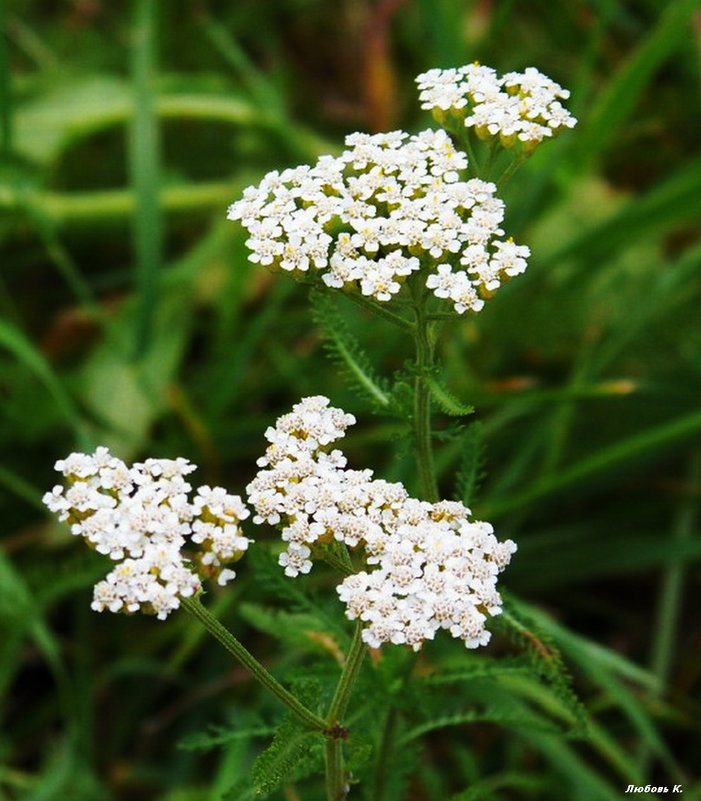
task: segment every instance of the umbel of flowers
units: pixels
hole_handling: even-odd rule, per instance
[[[346,292],[357,292],[383,304],[399,294],[414,273],[435,296],[448,302],[458,314],[481,311],[485,302],[503,283],[525,271],[530,250],[504,237],[504,204],[496,195],[497,185],[477,177],[465,154],[456,148],[446,130],[428,130],[412,136],[402,131],[377,134],[354,133],[346,138],[346,149],[337,157],[323,155],[315,164],[268,173],[258,185],[244,189],[243,197],[228,208],[228,219],[239,220],[249,233],[250,261]],[[417,77],[422,106],[461,143],[469,131],[495,148],[513,150],[513,169],[543,141],[575,125],[577,120],[560,104],[570,93],[534,68],[498,76],[494,69],[474,64],[455,69],[433,69]]]
[[[128,612],[144,611],[163,619],[181,604],[179,598],[192,596],[201,588],[201,578],[212,578],[222,586],[237,575],[227,565],[240,559],[250,542],[241,532],[239,522],[250,514],[240,497],[228,494],[223,488],[199,487],[192,502],[188,497],[192,489],[185,477],[197,468],[185,459],[150,459],[129,467],[103,447],[98,447],[94,454],[73,453],[56,463],[56,470],[64,476],[67,485],[56,485],[43,499],[48,508],[69,525],[74,535],[83,537],[91,547],[118,563],[113,570],[95,586],[92,608],[97,611]],[[181,550],[187,546],[192,550],[188,558]]]
[[[479,311],[500,284],[525,270],[529,249],[503,237],[504,203],[495,196],[496,185],[476,178],[463,179],[468,157],[456,149],[445,131],[426,130],[412,137],[401,131],[371,135],[356,132],[346,138],[347,149],[338,157],[322,156],[315,165],[267,173],[259,185],[245,189],[241,199],[229,207],[228,219],[240,220],[249,233],[250,261],[312,279],[317,277],[328,287],[359,293],[384,303],[400,292],[409,275],[420,273],[423,282],[437,297],[447,300],[458,313]]]
[[[453,130],[455,122],[475,131],[481,139],[497,138],[501,145],[508,148],[520,145],[526,153],[531,152],[545,139],[551,138],[576,125],[577,120],[563,106],[559,100],[569,98],[569,92],[533,67],[529,67],[522,73],[510,72],[500,77],[494,69],[476,63],[453,69],[433,69],[418,76],[417,82],[423,109],[430,110],[436,120]]]
[[[288,577],[310,572],[315,545],[335,540],[358,552],[365,568],[347,577],[337,588],[349,618],[364,621],[363,641],[376,648],[384,643],[407,644],[417,650],[440,629],[445,629],[471,649],[487,643],[491,635],[484,627],[488,616],[500,613],[501,599],[496,589],[497,574],[507,565],[517,546],[510,540],[498,542],[489,523],[470,520],[470,511],[460,502],[444,501],[434,504],[411,498],[402,484],[373,479],[372,470],[350,470],[342,452],[328,447],[342,436],[355,418],[329,405],[328,398],[318,396],[305,398],[265,433],[270,445],[259,463],[262,469],[248,487],[249,500],[256,512],[253,522],[279,525],[287,548],[278,558]]]

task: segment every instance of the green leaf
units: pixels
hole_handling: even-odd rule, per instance
[[[57,160],[63,150],[77,140],[128,121],[135,110],[128,83],[114,76],[97,74],[61,86],[52,92],[47,92],[18,108],[14,116],[17,149],[25,157],[40,164],[49,164]],[[160,118],[202,119],[224,122],[234,125],[257,125],[263,121],[253,105],[228,95],[224,97],[204,94],[160,94],[155,107]]]
[[[534,673],[541,676],[548,684],[554,695],[558,698],[571,714],[574,732],[585,733],[588,725],[588,716],[581,702],[572,689],[572,678],[564,663],[562,656],[551,637],[537,627],[533,621],[527,617],[512,598],[505,598],[502,614],[494,618],[495,625],[503,630],[517,645],[524,649],[525,655],[532,667]]]
[[[462,456],[456,477],[456,486],[455,497],[469,507],[473,502],[479,485],[485,474],[484,466],[485,458],[483,425],[478,421],[469,425],[463,435]]]
[[[510,659],[505,657],[499,660],[481,660],[475,664],[453,671],[448,671],[421,676],[414,681],[419,684],[436,686],[460,683],[480,678],[499,678],[504,676],[521,675],[533,675],[534,671],[531,663],[520,657]]]
[[[248,726],[240,726],[236,725],[222,726],[210,725],[206,731],[193,733],[184,737],[178,742],[177,747],[184,750],[209,751],[236,740],[245,740],[257,737],[269,736],[275,732],[275,727],[262,725]]]
[[[268,748],[257,757],[251,769],[251,773],[257,794],[267,798],[304,758],[308,756],[312,746],[318,735],[306,728],[291,716],[287,716],[278,728],[272,742]]]
[[[497,516],[563,490],[574,484],[579,484],[579,492],[582,492],[584,480],[601,474],[619,464],[641,459],[648,454],[668,447],[680,440],[687,441],[689,437],[701,430],[701,411],[696,410],[688,414],[626,438],[583,459],[569,467],[565,467],[554,474],[549,475],[526,490],[490,505],[481,512],[487,518]]]
[[[676,777],[675,781],[683,781],[683,775],[678,763],[659,733],[643,703],[616,674],[648,683],[656,681],[647,672],[630,663],[619,655],[569,631],[548,618],[545,614],[529,608],[528,615],[535,619],[540,627],[560,642],[562,647],[593,683],[600,687],[623,712],[642,740],[664,765],[671,776]]]
[[[544,777],[527,775],[519,773],[503,773],[486,777],[476,782],[464,791],[452,796],[448,801],[484,801],[491,796],[491,791],[503,788],[513,788],[517,790],[535,791],[544,786],[548,782]]]
[[[286,605],[286,612],[306,615],[312,618],[318,618],[325,631],[334,632],[336,636],[348,637],[345,628],[337,622],[333,616],[326,613],[321,603],[314,595],[305,593],[298,582],[292,581],[286,576],[273,555],[269,550],[262,548],[256,548],[251,550],[247,558],[250,566],[254,572],[257,580],[281,601]]]
[[[306,613],[291,613],[280,610],[268,609],[258,604],[247,602],[238,605],[240,616],[255,628],[280,640],[291,648],[302,648],[328,654],[331,650],[338,651],[339,647],[335,639],[338,633],[338,626],[329,626],[329,620],[322,614]]]
[[[100,443],[109,447],[123,458],[128,458],[140,448],[148,435],[150,427],[168,406],[167,390],[174,377],[185,350],[192,316],[193,296],[182,285],[170,288],[162,296],[153,318],[154,330],[150,348],[138,362],[134,360],[133,338],[138,312],[136,304],[130,301],[120,312],[118,317],[109,328],[104,341],[94,349],[83,368],[81,386],[83,400],[101,422]]]
[[[620,786],[615,788],[607,781],[601,778],[598,772],[586,763],[572,748],[568,742],[533,731],[525,735],[529,744],[541,752],[552,765],[553,769],[569,780],[569,787],[563,791],[563,798],[574,797],[574,792],[579,793],[578,797],[587,799],[591,801],[620,801],[622,792]]]
[[[83,422],[74,401],[48,362],[20,330],[5,320],[0,320],[0,346],[10,351],[21,364],[38,378],[45,387],[56,405],[61,411],[76,433],[80,434],[83,430]]]
[[[319,292],[310,293],[313,318],[325,335],[325,347],[331,359],[339,366],[351,385],[360,393],[361,397],[369,399],[374,406],[384,410],[390,405],[390,397],[387,382],[376,374],[369,358],[355,338],[351,334],[347,324],[335,308],[332,299],[326,294]]]
[[[429,732],[445,728],[476,723],[494,723],[525,731],[537,731],[548,734],[562,734],[561,728],[541,716],[534,714],[525,704],[515,705],[511,710],[497,710],[488,705],[486,711],[469,710],[461,713],[441,715],[431,719],[409,730],[401,739],[402,745],[422,737]]]
[[[441,410],[446,414],[457,417],[469,415],[474,412],[474,407],[459,400],[440,380],[437,374],[433,372],[424,376],[424,381],[429,389],[433,399]]]
[[[676,172],[658,184],[645,195],[633,198],[614,214],[608,216],[598,224],[583,231],[575,230],[572,238],[563,245],[537,261],[535,272],[546,271],[573,257],[585,263],[609,262],[614,254],[643,238],[658,237],[688,222],[696,220],[701,212],[701,159],[697,158],[687,162]],[[590,275],[588,271],[575,272],[573,276],[582,279]]]

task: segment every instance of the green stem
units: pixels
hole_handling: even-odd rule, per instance
[[[434,363],[434,345],[431,325],[426,312],[425,293],[420,289],[414,293],[415,303],[415,333],[417,373],[414,384],[414,416],[413,421],[417,452],[419,479],[423,499],[435,503],[439,498],[435,473],[432,442],[431,417],[431,398],[426,376]]]
[[[249,670],[256,680],[278,697],[297,717],[311,728],[318,731],[323,732],[327,729],[327,722],[306,707],[268,672],[242,644],[203,606],[198,597],[182,598],[182,606],[205,627],[210,634],[214,637],[245,667]]]
[[[353,564],[348,548],[344,544],[332,542],[332,543],[313,549],[313,552],[330,566],[345,576],[351,575],[357,572]]]
[[[353,640],[340,678],[326,716],[326,734],[327,738],[325,746],[326,780],[327,801],[343,801],[346,797],[346,778],[344,768],[342,745],[347,733],[341,722],[348,705],[352,688],[361,666],[366,650],[362,637],[362,623],[359,619],[356,624]]]
[[[373,313],[378,315],[391,322],[395,325],[405,330],[413,330],[413,324],[408,320],[386,309],[378,304],[368,300],[364,296],[353,293],[344,293],[346,297],[357,305]]]
[[[473,145],[471,132],[469,129],[465,129],[461,134],[460,139],[468,158],[468,172],[471,177],[481,177],[481,170],[476,156],[476,152]]]
[[[521,156],[514,158],[495,182],[500,191],[505,186],[521,165],[525,162],[528,156],[522,154]]]

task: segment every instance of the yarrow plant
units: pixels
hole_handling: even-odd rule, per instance
[[[576,124],[563,104],[569,93],[534,68],[500,76],[490,68],[475,64],[456,69],[433,69],[417,77],[421,107],[431,111],[442,130],[350,135],[340,156],[323,156],[313,165],[271,172],[229,207],[228,219],[239,221],[249,233],[250,260],[311,285],[317,296],[339,293],[410,335],[416,356],[382,389],[364,370],[369,360],[352,358],[358,349],[344,340],[337,353],[374,402],[405,425],[416,457],[416,486],[376,478],[373,469],[353,469],[337,444],[356,419],[321,395],[304,398],[265,432],[268,445],[247,488],[248,504],[222,487],[200,487],[193,493],[187,478],[195,467],[185,459],[147,459],[130,467],[101,447],[92,454],[74,453],[55,464],[65,481],[44,496],[46,505],[91,547],[117,564],[94,589],[93,610],[156,615],[161,620],[182,605],[262,684],[289,708],[294,724],[284,723],[253,767],[253,791],[265,795],[314,750],[299,745],[314,734],[323,736],[327,801],[344,801],[353,777],[344,766],[345,714],[368,647],[376,650],[376,663],[390,648],[403,647],[411,657],[442,630],[474,650],[490,642],[489,619],[498,616],[513,621],[497,589],[497,578],[517,549],[512,540],[498,541],[490,524],[476,520],[461,499],[442,499],[434,470],[432,404],[439,403],[445,412],[462,416],[472,411],[444,387],[434,358],[440,325],[465,313],[478,313],[501,286],[526,270],[529,248],[515,243],[502,229],[506,211],[498,190],[538,145]],[[283,575],[297,581],[321,561],[335,570],[335,596],[356,628],[325,714],[281,684],[200,602],[205,578],[223,587],[236,575],[231,567],[254,542],[243,529],[252,509],[251,525],[277,528],[281,539],[272,547]],[[382,801],[394,742],[395,710],[390,710],[375,753],[373,801]],[[401,688],[410,681],[415,662],[407,661],[394,679]],[[516,622],[517,637],[533,640],[524,623]],[[505,158],[509,163],[496,179],[491,174]],[[255,548],[271,548],[258,536]],[[338,642],[329,649],[338,657]]]

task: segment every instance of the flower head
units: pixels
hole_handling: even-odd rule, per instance
[[[286,547],[278,561],[291,578],[311,571],[316,546],[334,540],[363,555],[366,569],[349,576],[336,588],[349,618],[364,621],[363,639],[374,648],[386,643],[407,644],[417,650],[443,628],[472,648],[485,644],[491,636],[484,626],[488,616],[500,613],[501,600],[496,588],[497,574],[505,568],[517,546],[511,541],[498,542],[489,523],[471,521],[470,512],[462,503],[446,501],[433,504],[412,498],[402,484],[375,479],[371,470],[348,470],[345,456],[332,445],[355,419],[330,405],[327,398],[319,396],[304,399],[265,433],[270,445],[259,463],[262,469],[248,487],[249,500],[256,512],[253,522],[279,525]]]
[[[409,276],[419,272],[425,285],[432,289],[439,264],[452,260],[460,264],[469,252],[471,262],[491,265],[489,288],[480,271],[456,269],[453,291],[436,295],[449,301],[459,313],[481,309],[481,297],[510,277],[497,257],[502,246],[504,205],[495,195],[496,185],[475,178],[466,180],[461,177],[467,166],[467,156],[456,149],[445,131],[426,130],[413,136],[400,131],[372,135],[356,133],[346,137],[347,149],[338,157],[322,156],[314,166],[268,173],[257,187],[246,188],[241,199],[229,207],[228,219],[240,220],[251,236],[247,241],[252,261],[311,280],[317,277],[328,287],[362,294],[384,304],[400,293]],[[528,248],[521,247],[522,258],[528,255]]]
[[[92,548],[119,563],[95,588],[92,606],[96,611],[150,612],[162,619],[179,606],[179,598],[191,596],[200,589],[201,577],[215,578],[221,585],[235,576],[227,565],[239,558],[248,547],[249,540],[242,535],[238,523],[250,514],[239,497],[230,495],[222,488],[200,487],[193,502],[188,499],[192,487],[185,477],[197,468],[185,459],[148,459],[131,467],[110,454],[107,448],[98,447],[94,454],[74,453],[56,463],[56,469],[65,477],[66,485],[58,485],[43,496],[44,503],[60,520],[68,522],[72,533],[85,539]],[[189,562],[180,550],[193,542],[196,547]]]
[[[456,69],[433,69],[420,75],[416,79],[423,108],[431,111],[441,125],[453,120],[473,129],[481,139],[497,137],[503,146],[512,147],[519,142],[527,153],[532,151],[540,142],[576,125],[577,120],[563,106],[560,101],[569,98],[569,92],[533,67],[528,67],[523,73],[511,72],[499,77],[493,69],[479,64],[472,64]]]

